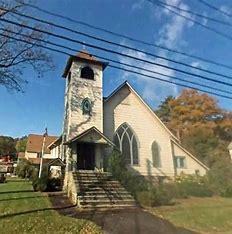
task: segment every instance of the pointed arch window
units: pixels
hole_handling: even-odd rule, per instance
[[[152,162],[154,167],[160,168],[161,166],[161,161],[160,152],[160,148],[157,142],[155,140],[152,144]]]
[[[126,123],[123,123],[117,130],[115,133],[114,137],[114,141],[115,145],[119,148],[121,152],[126,164],[133,165],[138,165],[139,161],[138,154],[138,144],[136,136],[134,132],[130,126]]]
[[[90,80],[94,80],[94,73],[92,69],[88,66],[84,67],[81,69],[81,78],[90,79]]]

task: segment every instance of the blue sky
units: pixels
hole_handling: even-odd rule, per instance
[[[144,0],[45,0],[39,0],[36,4],[41,7],[51,11],[107,29],[139,39],[153,43],[158,43],[168,47],[227,64],[232,66],[232,41],[226,39],[212,32],[210,32],[169,12],[155,6]],[[24,76],[28,79],[29,83],[25,88],[25,93],[8,92],[4,87],[0,86],[0,135],[9,135],[15,137],[26,135],[30,133],[42,133],[46,125],[50,134],[55,135],[60,135],[62,128],[64,98],[64,81],[61,77],[67,58],[65,55],[54,53],[53,56],[56,67],[53,71],[46,73],[43,78],[38,78],[36,74],[30,70],[25,70]],[[118,86],[127,79],[139,93],[153,108],[157,107],[164,98],[169,95],[177,95],[182,91],[180,87],[175,86],[108,68],[104,71],[104,96],[108,95]],[[37,11],[28,8],[30,14],[76,29],[127,45],[142,49],[170,58],[178,60],[197,66],[214,71],[222,72],[231,76],[231,71],[196,60],[177,55],[136,43],[104,33],[76,24],[40,13]],[[231,20],[194,0],[165,0],[171,4],[209,16],[223,20]],[[85,48],[93,53],[112,58],[135,65],[172,75],[201,82],[215,87],[215,83],[209,83],[196,78],[189,77],[169,71],[159,67],[141,63],[117,56],[113,56],[90,48]],[[222,9],[232,13],[232,4],[230,0],[213,0],[212,3]],[[167,65],[175,66],[173,64],[156,59],[152,59],[143,54],[130,51],[115,47],[111,48],[142,58],[157,61]],[[52,28],[53,31],[86,42],[95,43],[102,46],[108,46],[80,36]],[[230,28],[215,24],[202,19],[198,19],[204,24],[231,35],[232,29]],[[217,98],[221,107],[232,111],[231,100],[221,98]],[[72,47],[77,51],[83,48],[79,45],[65,42],[61,40],[59,42]],[[52,42],[58,39],[50,38]],[[224,87],[217,84],[217,87]]]

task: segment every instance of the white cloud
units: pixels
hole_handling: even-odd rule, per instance
[[[228,14],[232,14],[232,9],[225,5],[222,5],[220,8],[220,10]]]
[[[154,11],[156,12],[158,8],[160,13],[155,13],[161,20],[164,16],[168,18],[168,22],[163,25],[160,29],[158,33],[159,37],[155,43],[157,44],[161,44],[170,48],[177,48],[182,45],[188,43],[184,41],[183,36],[186,29],[193,26],[193,23],[190,22],[182,17],[179,16],[172,13],[168,10],[163,8],[159,8],[154,6],[152,14],[154,15]],[[150,103],[157,105],[168,95],[177,95],[178,91],[177,86],[138,75],[132,74],[127,72],[123,72],[121,79],[128,79],[130,80],[133,76],[133,82],[138,86],[142,87],[142,96]],[[163,67],[137,61],[126,58],[120,58],[121,62],[151,70],[157,72],[172,76],[175,76],[175,72],[172,70]],[[164,65],[169,66],[175,66],[167,61],[159,59],[152,58],[144,54],[128,50],[124,50],[123,53],[129,54],[135,57],[137,57],[145,60],[149,60],[153,62],[157,62]],[[187,10],[190,10],[189,6],[181,0],[166,0],[166,4],[174,5]],[[139,70],[140,73],[147,74],[164,79],[169,81],[173,79],[166,77]],[[168,58],[169,54],[165,51],[158,51],[158,54]],[[139,4],[134,6],[134,9],[143,6],[144,2],[142,0],[136,4]],[[189,13],[182,12],[183,15],[190,17]],[[139,71],[137,69],[129,68],[127,69]]]

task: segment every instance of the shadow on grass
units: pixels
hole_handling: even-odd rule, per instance
[[[29,214],[37,212],[47,211],[56,210],[63,210],[75,207],[77,205],[68,205],[70,206],[56,207],[51,207],[38,209],[30,210],[19,212],[12,213],[10,214],[0,215],[0,220],[6,218],[14,217],[17,216],[22,215]]]
[[[31,199],[43,197],[48,197],[43,195],[41,196],[34,196],[22,197],[10,198],[0,199],[0,202],[7,201],[21,200],[26,199]]]
[[[18,193],[23,193],[34,192],[34,190],[14,190],[16,191],[11,190],[13,191],[8,191],[0,192],[0,195],[3,194]]]

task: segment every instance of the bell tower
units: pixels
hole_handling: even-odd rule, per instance
[[[102,84],[103,72],[107,65],[107,63],[98,60],[86,51],[81,51],[75,56],[70,56],[67,62],[64,72],[63,76],[66,80],[65,97],[65,112],[63,126],[63,135],[66,141],[71,139],[84,132],[92,127],[96,128],[101,132],[103,132],[103,103]]]

